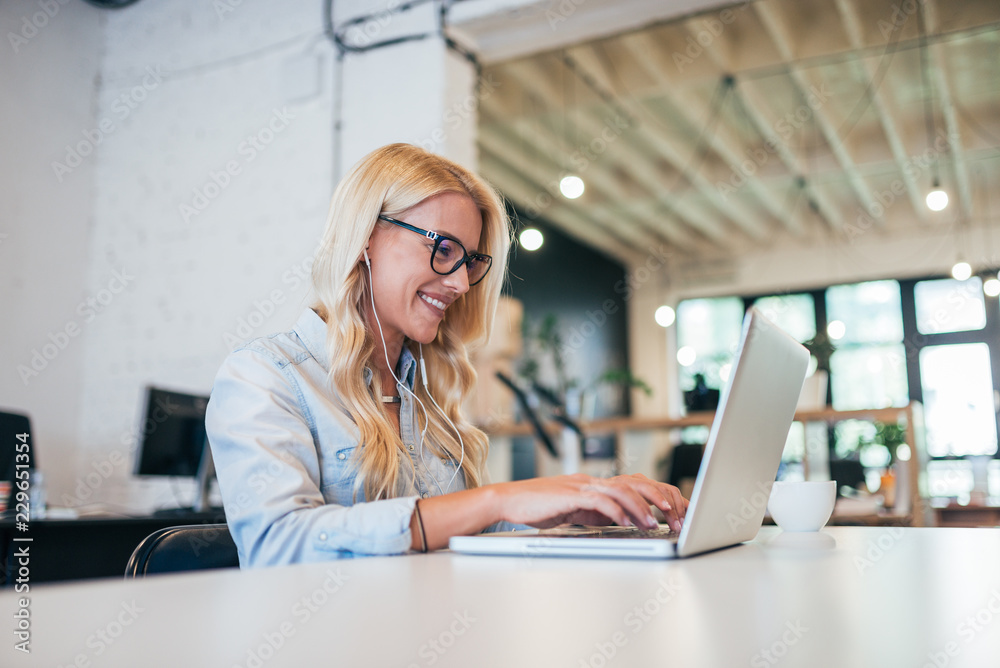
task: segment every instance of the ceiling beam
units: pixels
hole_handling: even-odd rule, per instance
[[[898,165],[910,202],[919,221],[926,222],[928,218],[927,211],[914,171],[906,167],[910,157],[902,138],[896,119],[898,112],[890,102],[883,86],[879,85],[871,85],[877,74],[869,59],[859,58],[850,60],[860,81],[866,84],[872,106],[880,122],[894,159]],[[865,48],[861,19],[852,0],[834,0],[852,48],[859,51]]]
[[[874,214],[882,210],[857,167],[844,142],[829,117],[828,107],[824,104],[810,105],[817,126],[847,177],[848,182],[865,211],[876,221],[882,218]],[[808,100],[812,90],[821,89],[807,74],[795,65],[796,55],[792,47],[792,33],[785,18],[775,5],[765,2],[755,2],[753,7],[757,15],[788,68],[789,77],[803,100]]]
[[[522,165],[536,183],[541,184],[553,183],[563,175],[563,166],[550,157],[566,154],[566,149],[555,137],[555,133],[539,132],[535,125],[527,122],[504,122],[493,116],[486,106],[480,110],[479,141],[498,155],[504,155],[509,163]],[[616,220],[616,227],[634,231],[633,240],[639,242],[640,248],[666,242],[680,247],[690,247],[692,242],[690,234],[673,221],[636,216],[638,217]],[[587,174],[587,188],[600,198],[612,201],[629,198],[619,186],[604,176],[601,170],[594,170]],[[570,207],[590,207],[584,199],[565,203]],[[547,163],[543,170],[536,167],[541,159]],[[532,147],[531,152],[521,147]],[[554,197],[562,197],[554,193],[549,193]],[[506,134],[500,128],[506,128]]]
[[[965,217],[970,220],[973,216],[973,208],[970,176],[964,153],[953,93],[946,73],[947,61],[944,45],[938,40],[929,46],[928,60],[931,78],[939,96],[956,177],[960,204]],[[925,14],[925,28],[930,35],[936,34],[939,28],[938,10],[935,0],[927,0],[923,3]]]
[[[808,200],[813,203],[816,213],[832,231],[842,231],[845,226],[844,215],[823,190],[819,188],[807,174],[807,167],[803,160],[785,144],[776,131],[776,122],[763,110],[769,107],[763,98],[747,80],[737,79],[737,84],[734,89],[738,104],[765,143],[765,149],[773,150],[794,178],[798,181]],[[704,50],[721,72],[727,73],[736,71],[736,67],[714,47],[718,40]],[[689,20],[684,23],[685,29],[693,36],[703,28]]]
[[[645,31],[624,36],[620,42],[643,72],[659,85],[659,91],[663,99],[667,100],[674,112],[694,128],[701,127],[713,112],[699,96],[688,94],[682,100],[677,93],[683,85],[668,73],[669,69],[658,57],[659,48],[649,32]],[[742,174],[742,164],[746,159],[745,147],[734,131],[720,123],[706,138],[712,148],[735,174]],[[794,235],[801,236],[804,232],[801,222],[793,218],[791,212],[784,210],[784,202],[757,179],[749,178],[745,184],[769,213]]]
[[[678,220],[700,235],[710,237],[719,224],[709,218],[686,219],[672,208],[674,199],[658,178],[656,168],[625,138],[630,127],[626,127],[612,145],[608,145],[603,153],[599,156],[601,160],[613,164],[663,205],[660,217]],[[504,66],[505,74],[529,93],[543,100],[549,108],[558,108],[557,102],[553,99],[551,89],[543,83],[537,60],[516,62]],[[600,137],[607,128],[607,123],[580,112],[572,121],[577,128],[589,137]],[[633,120],[622,118],[632,124]]]
[[[665,158],[705,197],[748,236],[755,241],[763,241],[767,232],[767,224],[749,210],[724,197],[708,178],[691,164],[695,158],[693,151],[676,139],[652,124],[646,123],[643,127],[642,139],[649,142],[649,149],[654,153]],[[622,105],[635,120],[644,113],[635,99],[626,93],[615,96],[612,92],[618,87],[609,79],[597,58],[592,46],[586,45],[570,49],[568,53],[576,67]]]
[[[544,220],[557,227],[569,236],[590,247],[606,254],[628,266],[644,261],[646,253],[624,242],[596,223],[558,201],[554,201],[545,213]],[[524,179],[515,167],[484,150],[480,158],[481,169],[490,181],[508,197],[523,209],[528,207],[536,193],[536,185]]]

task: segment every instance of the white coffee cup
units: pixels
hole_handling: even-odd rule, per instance
[[[836,499],[836,481],[783,481],[774,483],[768,503],[768,510],[775,523],[785,531],[796,532],[818,531],[827,523],[833,511]]]

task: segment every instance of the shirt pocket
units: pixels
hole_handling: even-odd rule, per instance
[[[446,493],[465,490],[465,479],[462,471],[455,472],[458,467],[458,461],[451,458],[444,458],[434,457],[429,465],[431,474],[435,479],[440,487],[440,493]]]
[[[322,472],[321,492],[326,502],[340,505],[349,506],[355,504],[354,493],[354,483],[357,477],[357,462],[355,458],[358,446],[351,446],[335,450],[331,455],[324,458]],[[361,491],[359,490],[357,501],[363,500]]]

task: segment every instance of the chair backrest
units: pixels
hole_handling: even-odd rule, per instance
[[[129,560],[125,574],[126,579],[141,577],[151,574],[238,567],[239,563],[238,550],[229,532],[227,524],[222,523],[178,526],[161,529],[149,535],[138,545]]]

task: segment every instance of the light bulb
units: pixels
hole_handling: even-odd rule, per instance
[[[967,262],[959,261],[952,268],[952,275],[956,280],[963,281],[968,279],[971,277],[972,271],[971,267]]]
[[[583,180],[576,176],[571,175],[563,178],[560,182],[559,188],[564,197],[568,199],[575,199],[581,196],[584,192],[585,188]]]
[[[664,305],[658,308],[657,308],[654,314],[654,318],[657,324],[665,328],[669,327],[675,320],[675,311],[669,305]]]
[[[987,296],[994,297],[1000,296],[1000,280],[993,278],[984,281],[983,288],[984,292]]]
[[[686,367],[691,365],[697,360],[697,354],[694,348],[688,346],[684,346],[677,351],[677,360],[681,365]]]
[[[926,197],[926,203],[929,209],[933,211],[941,211],[947,207],[949,200],[948,194],[944,191],[940,189],[934,189]]]
[[[521,232],[519,239],[522,247],[529,251],[533,251],[536,250],[542,246],[544,242],[543,234],[538,229],[532,228],[527,228]]]
[[[841,339],[846,333],[846,326],[841,320],[832,320],[827,327],[827,334],[829,335],[830,339],[837,340]]]

